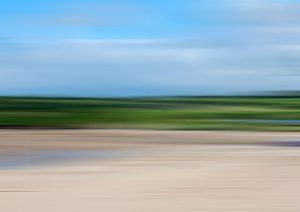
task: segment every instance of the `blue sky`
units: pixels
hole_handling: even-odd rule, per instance
[[[1,4],[0,11],[0,89],[0,95],[40,95],[63,96],[125,96],[170,95],[200,95],[244,93],[273,90],[300,90],[299,66],[300,62],[300,17],[299,13],[300,5],[299,1],[268,0],[116,0],[11,0]]]
[[[11,37],[21,39],[45,39],[53,38],[57,39],[62,38],[77,38],[110,39],[143,38],[147,39],[152,38],[173,37],[193,28],[196,23],[193,23],[192,17],[189,17],[189,8],[192,4],[182,0],[155,0],[151,1],[141,0],[62,0],[42,0],[11,0],[1,5],[0,11],[2,20],[1,25],[2,37]],[[64,19],[76,19],[76,15],[78,20],[86,18],[85,23],[71,24],[63,23]],[[87,23],[90,21],[94,23]]]

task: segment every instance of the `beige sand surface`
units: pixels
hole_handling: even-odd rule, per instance
[[[0,132],[0,147],[3,154],[19,154],[24,151],[32,152],[44,149],[125,149],[135,150],[132,155],[125,157],[112,159],[75,161],[71,163],[64,163],[41,167],[29,167],[22,169],[0,170],[0,212],[6,212],[154,212],[187,212],[210,211],[242,212],[246,211],[295,212],[300,212],[300,147],[283,147],[269,144],[274,141],[296,140],[300,137],[300,133],[253,133],[231,132],[207,132],[117,131],[86,130],[78,131],[36,131],[6,130]]]

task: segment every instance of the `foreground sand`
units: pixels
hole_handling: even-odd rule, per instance
[[[300,147],[287,147],[276,145],[277,141],[296,140],[300,135],[296,133],[252,133],[230,132],[188,132],[122,131],[102,131],[92,130],[70,131],[0,131],[0,145],[2,154],[19,154],[23,152],[37,151],[41,149],[104,149],[133,150],[132,154],[128,156],[114,159],[75,161],[71,163],[62,163],[49,166],[22,169],[0,170],[0,211],[7,212],[95,212],[104,211],[145,212],[220,211],[264,211],[277,212],[300,211]]]

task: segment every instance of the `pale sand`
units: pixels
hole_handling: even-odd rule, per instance
[[[220,211],[235,212],[254,211],[286,212],[300,212],[300,147],[284,147],[269,145],[273,141],[295,140],[300,139],[300,133],[253,133],[231,132],[199,132],[111,131],[92,130],[66,131],[36,131],[6,130],[0,132],[0,146],[3,154],[18,154],[24,151],[35,151],[41,149],[129,149],[136,152],[132,156],[105,160],[91,160],[41,167],[35,167],[23,169],[0,170],[0,212],[146,212],[176,212]]]

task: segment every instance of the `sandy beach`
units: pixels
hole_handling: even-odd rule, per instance
[[[300,211],[300,148],[297,141],[300,133],[227,132],[167,131],[92,130],[1,130],[0,135],[0,160],[7,156],[33,155],[37,152],[62,150],[73,151],[113,151],[126,152],[127,154],[115,157],[74,159],[70,161],[61,160],[46,165],[40,164],[36,166],[7,167],[0,169],[0,211],[7,212],[79,212],[83,211],[96,212],[102,211],[109,212],[123,211],[127,212],[156,211],[160,212],[205,211],[226,211],[230,212],[239,211],[268,211],[272,212],[281,211],[296,212]]]

